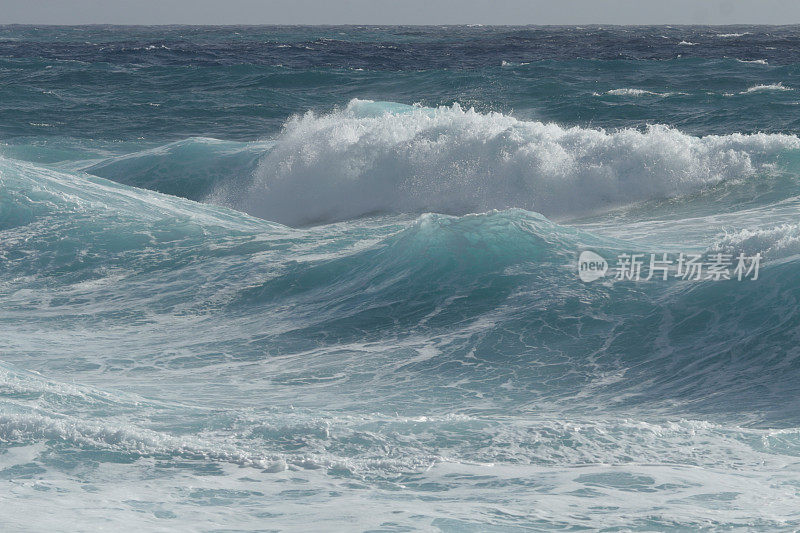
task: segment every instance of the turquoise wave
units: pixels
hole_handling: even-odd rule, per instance
[[[580,250],[592,249],[610,258],[625,251],[657,251],[659,244],[601,236],[588,227],[559,225],[536,213],[515,209],[465,215],[378,216],[363,220],[295,229],[230,210],[128,186],[86,174],[63,172],[3,159],[2,272],[7,325],[15,324],[15,341],[31,350],[48,350],[39,333],[45,328],[68,339],[49,357],[69,365],[98,365],[98,354],[115,353],[117,334],[93,339],[90,346],[79,332],[95,327],[146,336],[147,341],[128,347],[119,374],[131,377],[157,364],[206,374],[227,363],[284,358],[287,369],[271,378],[289,388],[295,379],[335,381],[342,402],[367,405],[375,393],[386,405],[421,411],[431,400],[455,410],[476,394],[493,394],[480,411],[525,409],[534,400],[558,405],[565,397],[584,397],[570,402],[570,411],[593,410],[599,402],[607,409],[680,412],[764,423],[792,423],[798,369],[792,350],[791,332],[797,322],[797,251],[786,243],[800,241],[798,227],[784,226],[774,233],[729,235],[705,248],[762,252],[770,258],[757,282],[605,282],[588,285],[577,278],[576,259]],[[393,375],[364,394],[363,378],[377,374]],[[396,391],[397,382],[414,384],[415,402]],[[170,317],[179,317],[179,326],[164,327]],[[459,383],[442,393],[439,382]],[[169,344],[167,354],[152,350]],[[368,346],[369,359],[360,360]]]

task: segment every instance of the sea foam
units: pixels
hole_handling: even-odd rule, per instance
[[[727,233],[715,242],[711,250],[717,252],[742,252],[751,255],[759,253],[768,258],[783,257],[800,253],[800,225],[787,223],[772,227],[759,229],[751,229],[747,228]]]

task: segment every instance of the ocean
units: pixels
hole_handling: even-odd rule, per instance
[[[800,27],[599,27],[223,27],[17,26],[0,26],[0,528],[10,531],[578,531],[798,530],[800,521]]]

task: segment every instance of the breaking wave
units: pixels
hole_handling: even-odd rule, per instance
[[[353,99],[345,108],[323,116],[310,112],[289,120],[269,151],[260,159],[251,184],[238,190],[222,184],[208,198],[272,221],[297,225],[344,220],[377,213],[409,213],[434,212],[458,214],[516,207],[539,212],[549,217],[565,217],[590,213],[640,201],[686,195],[727,180],[751,177],[759,171],[770,171],[782,154],[800,148],[798,136],[781,134],[733,134],[698,137],[661,125],[611,131],[525,121],[500,113],[482,113],[459,106],[432,108]]]

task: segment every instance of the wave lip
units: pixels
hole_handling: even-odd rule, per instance
[[[289,226],[346,220],[372,214],[436,212],[455,215],[516,207],[541,213],[551,218],[579,216],[641,201],[689,194],[726,180],[742,178],[770,168],[783,152],[800,149],[800,141],[795,135],[773,134],[692,136],[663,125],[648,126],[644,131],[629,129],[610,131],[524,121],[496,112],[484,114],[458,106],[431,108],[353,99],[345,108],[323,116],[309,112],[289,120],[269,151],[260,159],[252,185],[239,192],[218,188],[209,199]]]

